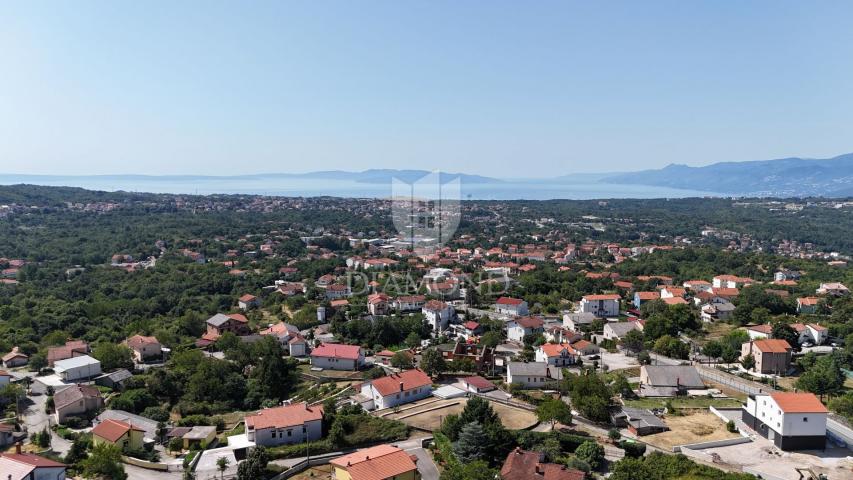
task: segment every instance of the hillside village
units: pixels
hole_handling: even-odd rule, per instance
[[[674,236],[638,234],[631,240],[598,239],[597,228],[624,230],[630,221],[595,217],[578,223],[537,215],[536,222],[510,220],[511,201],[464,208],[472,223],[503,225],[501,234],[465,225],[446,246],[399,236],[386,225],[370,223],[384,211],[355,200],[193,198],[144,199],[165,218],[177,214],[189,226],[136,233],[136,237],[158,236],[116,252],[86,243],[86,256],[33,256],[10,250],[3,259],[0,395],[8,413],[0,428],[0,472],[14,472],[12,478],[88,478],[96,471],[105,478],[300,478],[547,479],[638,478],[635,472],[669,469],[701,478],[851,478],[853,435],[853,301],[847,286],[853,281],[844,252],[745,246],[743,235],[731,240],[704,226]],[[105,203],[76,202],[51,206],[36,214],[9,207],[8,221],[27,226],[42,216],[80,215],[79,222],[112,221],[142,206],[118,197]],[[274,221],[271,211],[303,210],[304,218]],[[337,224],[343,211],[358,225]]]

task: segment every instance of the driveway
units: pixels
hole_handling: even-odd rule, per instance
[[[421,437],[399,442],[392,444],[414,455],[418,458],[417,464],[418,470],[423,480],[439,480],[439,472],[430,454],[422,447],[423,437]]]
[[[182,480],[182,472],[163,472],[141,468],[132,465],[124,464],[124,470],[128,477],[128,480]]]
[[[45,412],[45,407],[47,395],[28,396],[29,404],[21,414],[23,418],[23,423],[26,427],[29,436],[46,428],[50,429],[51,423],[51,416]],[[55,453],[64,456],[70,449],[72,443],[55,434],[55,432],[51,431],[51,447]]]

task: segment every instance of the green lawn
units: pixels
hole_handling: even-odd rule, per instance
[[[706,408],[710,406],[728,408],[740,407],[742,404],[739,400],[731,398],[719,398],[697,397],[695,398],[675,398],[671,399],[672,405],[676,408]],[[663,408],[668,399],[654,398],[643,398],[645,399],[626,400],[625,405],[629,407],[640,408]]]

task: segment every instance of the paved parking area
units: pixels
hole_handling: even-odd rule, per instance
[[[635,357],[630,357],[621,352],[613,353],[602,351],[601,356],[600,364],[607,365],[610,370],[617,370],[640,366],[639,363]]]
[[[796,479],[801,478],[794,468],[810,468],[817,474],[825,474],[829,480],[850,480],[853,463],[848,457],[851,453],[849,449],[829,448],[823,451],[784,452],[775,447],[771,442],[757,435],[753,442],[730,446],[705,449],[697,451],[710,456],[719,456],[719,461],[738,470],[742,469],[754,474],[760,474],[765,478]]]

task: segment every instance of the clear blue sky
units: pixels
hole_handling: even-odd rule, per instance
[[[299,172],[325,169],[416,168],[523,177],[660,167],[670,163],[700,164],[793,156],[824,157],[853,151],[853,2],[753,1],[741,2],[399,1],[213,2],[5,2],[0,15],[0,173],[137,173],[141,174]]]

